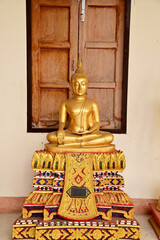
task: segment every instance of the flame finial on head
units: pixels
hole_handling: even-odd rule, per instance
[[[80,58],[80,56],[77,62],[77,69],[82,69],[82,62]]]
[[[88,75],[84,72],[82,64],[80,57],[79,58],[77,62],[77,68],[75,72],[71,77],[71,83],[74,79],[79,78],[85,78],[88,82]]]

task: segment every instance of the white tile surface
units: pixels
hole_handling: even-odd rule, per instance
[[[19,213],[0,213],[0,240],[11,240],[12,238],[12,226],[14,222],[21,214],[21,213],[17,212]],[[151,226],[148,221],[148,220],[150,216],[148,215],[136,215],[135,217],[139,222],[141,226],[141,231],[142,235],[141,240],[157,240],[157,238]]]
[[[12,226],[14,222],[21,214],[20,212],[16,213],[0,213],[0,240],[11,240],[12,238]]]
[[[136,215],[135,217],[136,219],[139,223],[141,227],[141,240],[156,240],[158,239],[148,220],[150,217],[150,215]]]

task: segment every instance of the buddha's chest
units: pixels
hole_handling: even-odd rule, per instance
[[[74,104],[68,104],[67,108],[67,112],[68,112],[71,118],[79,118],[77,117],[83,118],[81,117],[85,118],[87,117],[91,114],[92,110],[92,107],[88,104],[85,102],[74,102]]]

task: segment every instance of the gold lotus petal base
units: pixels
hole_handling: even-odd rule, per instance
[[[125,220],[122,218],[113,218],[112,221],[106,221],[98,219],[95,219],[91,221],[67,221],[63,219],[59,218],[51,221],[44,221],[40,218],[31,218],[24,220],[20,217],[15,223],[13,227],[13,231],[12,238],[13,240],[20,239],[30,239],[41,240],[53,240],[57,239],[66,240],[64,239],[75,240],[75,239],[79,240],[83,239],[88,240],[92,239],[93,240],[100,240],[105,239],[120,240],[125,239],[140,240],[141,235],[140,231],[140,227],[138,223],[135,219],[131,220]]]
[[[111,152],[115,150],[115,145],[113,144],[107,144],[109,145],[98,147],[100,146],[94,147],[66,147],[62,145],[56,146],[58,145],[50,144],[45,144],[45,150],[50,152],[55,153],[55,152],[58,153],[58,152],[60,153],[65,152],[63,153],[70,152],[84,152],[82,153],[88,152],[93,153],[97,152],[100,153]]]
[[[80,154],[85,154],[89,153],[92,155],[93,165],[93,171],[122,171],[125,169],[126,165],[125,157],[123,152],[115,150],[115,145],[111,145],[111,144],[103,147],[85,148],[62,148],[52,144],[46,144],[45,147],[46,151],[36,151],[32,159],[32,167],[34,171],[60,171],[64,172],[65,171],[65,167],[66,159],[67,155],[71,153]]]

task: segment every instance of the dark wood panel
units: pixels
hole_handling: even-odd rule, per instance
[[[55,42],[49,41],[51,42],[47,41],[42,41],[44,40],[41,41],[40,39],[39,43],[39,47],[42,48],[51,48],[49,49],[54,48],[60,48],[61,50],[61,48],[65,49],[69,49],[71,46],[69,42]]]
[[[54,82],[54,80],[51,81],[53,82],[40,82],[39,84],[40,88],[64,88],[62,89],[66,88],[70,88],[70,86],[68,82],[60,81],[56,82],[58,81]]]
[[[59,109],[60,105],[68,96],[68,90],[66,89],[41,89],[40,92],[40,120],[51,120],[58,121],[59,113]]]
[[[98,103],[100,115],[100,120],[103,122],[107,122],[114,121],[114,90],[112,89],[88,89],[88,98],[89,98],[96,101]]]
[[[87,63],[86,67],[86,71],[89,76],[89,82],[103,83],[110,82],[114,82],[115,80],[115,50],[113,49],[87,49],[86,52],[86,59]]]
[[[49,82],[56,81],[54,82],[63,81],[68,81],[69,75],[68,73],[69,69],[69,51],[66,49],[41,49],[40,52],[40,82]]]
[[[89,84],[89,88],[93,88],[97,89],[101,88],[99,89],[114,89],[116,86],[117,85],[113,82],[104,82],[106,83],[102,82],[92,82],[94,83],[90,82]]]
[[[87,0],[88,7],[89,6],[116,6],[119,2],[120,1],[122,0],[93,0],[95,1],[91,0]]]
[[[112,42],[116,40],[116,14],[116,7],[104,7],[102,4],[102,7],[88,7],[87,14],[88,14],[87,19],[87,41],[110,41]]]
[[[90,48],[94,49],[98,49],[98,48],[102,49],[113,48],[117,48],[117,42],[113,41],[114,42],[93,42],[89,41],[87,42],[86,42],[85,46],[88,50]]]
[[[40,40],[51,41],[68,41],[69,39],[69,31],[70,25],[69,27],[70,19],[70,13],[69,8],[63,7],[49,7],[41,6],[40,9]]]
[[[76,1],[74,0],[35,0],[33,1],[38,1],[38,2],[41,6],[45,6],[52,7],[53,6],[66,7],[66,6],[70,7],[70,5],[71,5],[73,1]]]

